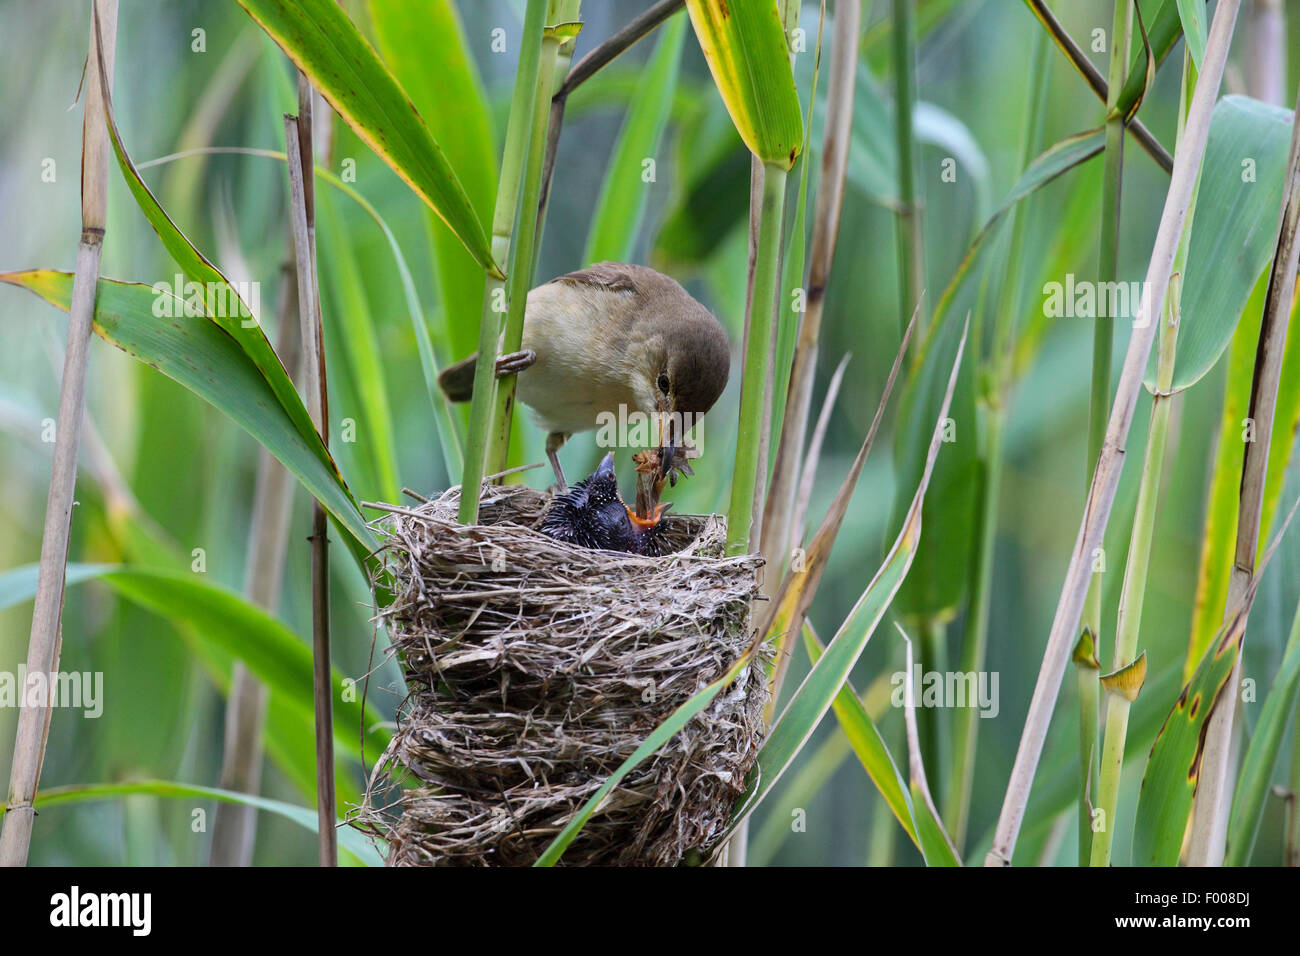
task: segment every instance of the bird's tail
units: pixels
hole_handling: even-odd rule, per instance
[[[442,370],[438,377],[438,385],[451,402],[468,402],[472,398],[477,352],[462,360],[451,365]]]

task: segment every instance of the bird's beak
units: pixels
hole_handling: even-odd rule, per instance
[[[675,453],[675,445],[670,437],[668,444],[661,449],[659,472],[659,480],[663,480],[667,476],[671,474]]]
[[[661,403],[660,410],[660,425],[659,429],[660,451],[660,465],[658,478],[662,480],[671,474],[678,438],[677,433],[676,418],[671,408],[664,408]],[[665,442],[665,433],[668,438]]]
[[[597,477],[604,478],[609,478],[613,477],[615,471],[614,466],[614,453],[611,451],[603,458],[595,473]]]
[[[643,530],[651,528],[657,525],[664,515],[672,506],[672,502],[661,502],[656,506],[652,517],[644,518],[636,514],[635,510],[628,506],[624,505],[630,520],[635,527]]]

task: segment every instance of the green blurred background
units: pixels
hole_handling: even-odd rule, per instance
[[[1092,326],[1086,319],[1042,319],[1042,283],[1096,273],[1101,166],[1097,160],[1053,183],[1032,199],[1019,324],[1043,326],[1012,395],[997,542],[988,670],[1000,673],[1000,713],[982,721],[967,859],[978,859],[998,810],[1081,512]],[[71,561],[114,563],[124,560],[122,527],[148,520],[185,555],[204,548],[207,578],[237,591],[242,585],[257,447],[252,439],[180,386],[94,339]],[[56,710],[42,780],[44,786],[150,777],[217,784],[225,702],[184,624],[165,620],[90,582],[69,587],[63,621],[63,669],[103,671],[106,709],[98,721]],[[1018,177],[1031,45],[1041,28],[1018,0],[967,0],[923,31],[918,50],[919,99],[932,106],[933,140],[921,149],[927,297],[934,302],[984,219]],[[207,144],[281,149],[292,74],[287,61],[233,1],[132,0],[121,5],[114,103],[124,139],[136,162]],[[744,299],[748,162],[688,31],[679,81],[633,259],[669,270],[721,318],[734,340],[733,382],[706,422],[698,476],[671,493],[678,511],[723,511],[733,451]],[[71,0],[2,0],[0,21],[0,270],[72,266],[78,230],[81,109],[73,106],[86,47],[88,4]],[[892,135],[858,125],[823,331],[815,403],[843,354],[853,354],[823,450],[809,521],[818,522],[868,427],[898,345],[899,309],[892,200]],[[1177,400],[1141,638],[1152,669],[1131,732],[1150,736],[1172,700],[1183,664],[1224,378],[1223,364]],[[37,561],[53,445],[42,440],[43,420],[56,416],[65,316],[25,292],[0,285],[0,571]],[[789,864],[919,863],[830,718],[751,825],[751,863]],[[285,248],[285,168],[265,158],[220,155],[179,160],[143,173],[175,221],[231,278],[257,280],[269,337]],[[429,493],[449,484],[393,256],[380,230],[356,205],[329,195],[376,326],[402,486]],[[539,280],[580,267],[598,187],[655,37],[632,49],[569,100],[538,269]],[[43,811],[32,846],[34,864],[195,864],[207,860],[208,834],[192,830],[194,802],[138,797]],[[825,640],[857,598],[896,532],[898,487],[892,411],[860,483],[810,617]],[[1072,678],[1066,678],[1017,859],[1072,862],[1077,712]],[[395,231],[428,311],[440,309],[424,213],[414,195],[339,121],[332,168],[355,159],[356,186]],[[457,2],[466,49],[482,78],[498,146],[503,139],[522,2]],[[336,456],[360,501],[384,497],[360,427],[354,445],[339,441],[338,422],[359,415],[330,269],[337,256],[322,233],[322,281]],[[1300,595],[1300,545],[1287,545],[1268,573],[1252,618],[1245,670],[1266,691]],[[152,283],[177,272],[112,168],[103,275]],[[1120,279],[1141,280],[1169,179],[1131,140],[1126,152]],[[334,561],[334,659],[344,674],[362,675],[371,646],[367,591],[354,565]],[[1058,51],[1050,49],[1046,144],[1100,124],[1104,109]],[[280,618],[306,641],[310,632],[307,495],[296,492]],[[312,863],[316,853],[310,832],[263,813],[255,863]],[[1103,628],[1111,635],[1138,470],[1130,461],[1113,519]],[[891,114],[888,31],[867,32],[858,108]],[[1146,125],[1172,150],[1181,44],[1141,110]],[[646,6],[624,0],[587,0],[575,61]],[[899,668],[902,644],[893,626],[879,628],[853,678],[859,692]],[[31,601],[0,609],[0,669],[13,671],[25,656]],[[455,360],[474,348],[478,314],[439,317],[438,359]],[[1076,38],[1111,24],[1108,0],[1070,0],[1060,17]],[[1268,803],[1256,862],[1278,862],[1282,801]],[[595,464],[594,442],[579,435],[561,456],[571,478]],[[264,792],[301,805],[312,800],[268,761]],[[399,675],[390,663],[371,682],[372,698],[391,716]],[[809,49],[795,64],[806,104],[818,8],[803,6]],[[0,772],[7,780],[16,709],[0,709]],[[1142,761],[1127,768],[1119,824],[1130,827]],[[1240,27],[1225,86],[1244,91]],[[901,740],[901,712],[886,706],[880,725],[891,745]],[[541,462],[541,434],[526,424],[522,459]],[[1142,448],[1150,400],[1142,396],[1129,448]],[[363,770],[352,761],[339,765],[345,791],[359,793]],[[959,602],[946,633],[954,660],[967,606]],[[959,556],[964,545],[938,523],[924,530]],[[890,4],[866,0],[863,23],[876,25]],[[957,158],[957,182],[941,180],[942,160]],[[491,52],[493,29],[506,30],[507,52]],[[1119,831],[1116,863],[1127,862],[1128,834]],[[791,832],[794,810],[806,809],[806,830]],[[344,5],[368,31],[363,3]],[[197,28],[205,31],[206,53],[191,50]],[[45,160],[54,160],[55,182],[42,181]],[[1117,365],[1129,332],[1119,323]],[[797,650],[792,678],[808,668]]]

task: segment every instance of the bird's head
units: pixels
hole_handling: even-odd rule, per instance
[[[628,543],[632,534],[627,510],[620,496],[614,466],[613,452],[605,456],[597,470],[554,500],[539,529],[550,536],[587,547],[611,550],[629,550]]]
[[[683,292],[671,305],[672,311],[661,318],[652,347],[646,350],[637,388],[644,410],[656,419],[659,443],[666,468],[671,466],[673,452],[683,446],[685,435],[713,406],[724,390],[729,377],[730,351],[726,335],[719,321],[701,305]]]
[[[625,511],[619,490],[614,465],[614,453],[610,452],[605,455],[597,469],[583,483],[586,498],[585,507],[597,522],[603,526],[616,524],[622,520],[622,515]]]
[[[603,546],[609,549],[645,554],[661,552],[647,550],[644,542],[655,540],[660,532],[659,523],[671,504],[666,502],[657,504],[651,517],[642,517],[621,498],[614,465],[614,452],[605,455],[597,469],[586,482],[587,507],[593,516],[593,521],[600,527],[606,542]]]

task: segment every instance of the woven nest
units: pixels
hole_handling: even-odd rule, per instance
[[[536,531],[551,498],[522,486],[486,487],[477,526],[457,524],[457,489],[414,509],[397,509],[376,523],[396,598],[379,612],[402,661],[409,691],[391,744],[378,763],[357,822],[389,840],[389,865],[531,865],[577,811],[654,729],[692,695],[721,676],[751,646],[750,606],[757,593],[758,555],[724,558],[725,523],[717,516],[667,516],[667,534],[674,552],[658,559],[587,549],[554,540]],[[757,753],[766,691],[761,662],[765,650],[666,746],[621,780],[560,860],[569,865],[675,865],[691,849],[707,847],[720,835]]]

